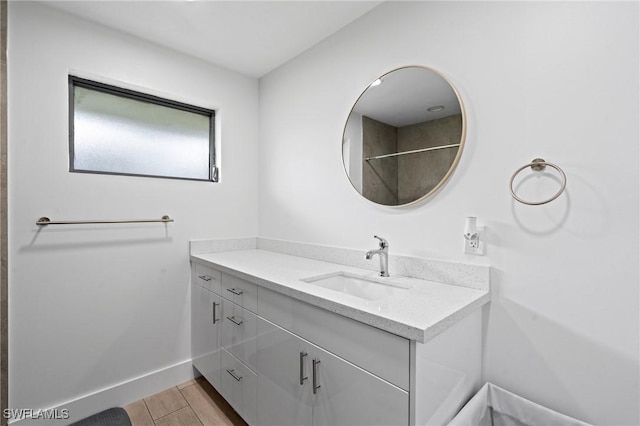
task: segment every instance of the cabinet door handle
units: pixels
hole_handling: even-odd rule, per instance
[[[237,325],[240,325],[244,322],[241,320],[237,320],[236,321],[235,316],[231,316],[233,317],[225,317],[232,322]]]
[[[226,290],[236,295],[242,295],[243,293],[243,291],[242,290],[238,290],[235,288],[227,288]]]
[[[320,364],[320,360],[313,359],[312,362],[312,366],[313,379],[312,377],[313,385],[313,394],[317,394],[317,390],[322,386],[318,383],[318,365]]]
[[[306,352],[302,351],[299,354],[299,371],[300,385],[304,385],[304,380],[308,379],[308,377],[304,375],[304,358],[308,355]]]
[[[212,310],[213,324],[216,324],[217,320],[218,321],[220,320],[216,318],[216,306],[218,306],[221,304],[214,302],[212,302]]]
[[[204,275],[200,275],[202,276],[199,276],[199,278],[205,281],[207,281],[207,282],[212,280],[212,277]]]
[[[227,373],[233,377],[236,381],[240,381],[243,377],[244,376],[239,376],[234,373],[235,369],[226,369]]]

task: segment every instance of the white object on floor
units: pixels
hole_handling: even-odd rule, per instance
[[[480,390],[462,409],[450,422],[448,426],[537,426],[541,425],[550,426],[590,426],[589,424],[562,414],[523,398],[490,383],[486,383]]]

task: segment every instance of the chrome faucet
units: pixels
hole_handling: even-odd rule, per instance
[[[380,271],[379,276],[384,277],[389,277],[388,268],[388,250],[389,244],[385,239],[375,235],[373,237],[379,240],[379,247],[377,250],[373,250],[367,251],[365,255],[365,259],[370,260],[374,254],[378,254],[380,259]]]

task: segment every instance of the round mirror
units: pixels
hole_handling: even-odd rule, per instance
[[[375,203],[391,206],[407,205],[421,200],[432,195],[448,180],[460,158],[465,138],[465,115],[460,97],[451,84],[437,71],[426,67],[410,66],[391,71],[370,84],[355,103],[345,125],[342,148],[345,170],[353,186],[362,196]]]

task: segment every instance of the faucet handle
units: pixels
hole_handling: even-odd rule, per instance
[[[388,241],[385,239],[376,235],[373,237],[379,240],[379,247],[380,249],[384,249],[389,247]]]

